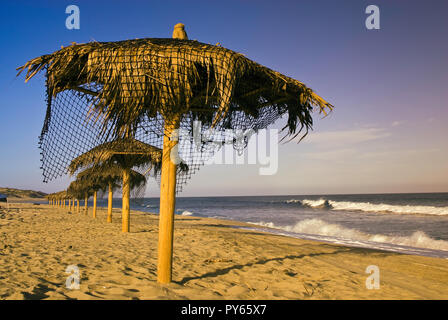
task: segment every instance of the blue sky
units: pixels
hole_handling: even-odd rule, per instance
[[[0,186],[28,188],[51,192],[67,187],[69,179],[65,177],[46,184],[42,183],[39,151],[37,144],[45,113],[43,76],[38,77],[25,84],[23,77],[16,78],[16,68],[30,59],[56,50],[73,42],[108,41],[149,37],[170,37],[175,23],[183,22],[190,39],[213,44],[219,42],[225,47],[243,53],[249,58],[307,84],[337,107],[326,119],[316,114],[314,132],[299,144],[293,142],[279,146],[279,169],[275,176],[259,176],[257,165],[210,165],[201,169],[184,189],[183,196],[216,195],[304,194],[448,191],[447,105],[448,61],[448,44],[446,38],[448,1],[355,0],[327,1],[320,0],[282,1],[129,1],[2,1],[0,5],[0,23],[3,47],[0,53]],[[65,7],[71,4],[79,5],[81,24],[80,30],[68,30],[65,26]],[[365,9],[370,4],[379,5],[381,30],[367,30],[364,24],[366,18]],[[159,192],[152,183],[146,194],[154,197]]]

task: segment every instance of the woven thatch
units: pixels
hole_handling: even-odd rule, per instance
[[[159,113],[166,117],[175,114],[191,112],[204,123],[216,123],[220,120],[232,120],[226,116],[235,111],[241,111],[250,116],[257,117],[260,109],[269,106],[276,108],[278,114],[287,113],[289,117],[286,128],[289,134],[293,134],[305,127],[307,131],[312,125],[311,113],[313,104],[322,112],[333,107],[301,82],[281,74],[248,59],[242,54],[220,47],[189,40],[155,38],[114,42],[93,42],[85,44],[74,44],[53,53],[36,58],[17,69],[21,72],[27,68],[26,81],[42,69],[47,68],[47,86],[50,99],[68,88],[92,95],[96,100],[92,105],[96,112],[113,124],[112,129],[117,135],[123,136],[130,126],[136,126],[143,115],[153,118]],[[102,89],[94,92],[85,86],[87,84],[99,84]],[[47,124],[51,112],[47,112]]]
[[[114,164],[107,164],[100,167],[92,167],[84,170],[77,175],[77,181],[83,184],[91,186],[93,189],[100,190],[104,191],[111,185],[113,189],[118,188],[121,182],[123,173],[123,169],[120,165]],[[130,178],[129,182],[131,190],[142,187],[146,184],[146,180],[145,176],[134,170],[130,170]]]
[[[81,168],[84,168],[92,166],[96,167],[103,166],[96,171],[102,174],[104,169],[106,174],[113,169],[119,171],[119,168],[130,168],[136,166],[145,165],[149,163],[157,170],[161,167],[161,150],[142,142],[131,138],[126,139],[120,139],[105,143],[98,146],[79,156],[72,161],[68,169],[71,174],[73,174]]]
[[[54,193],[51,195],[53,199],[60,200],[67,199],[68,197],[67,191],[62,191]]]
[[[71,183],[66,192],[69,195],[74,198],[79,199],[83,199],[83,198],[91,196],[94,192],[96,190],[92,187],[93,186],[85,181],[74,180],[76,181],[71,182]]]

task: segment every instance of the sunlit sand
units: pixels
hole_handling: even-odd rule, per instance
[[[88,215],[68,212],[68,208],[51,208],[47,205],[10,203],[10,211],[0,210],[0,299],[7,299],[448,299],[448,260],[444,259],[405,255],[296,239],[254,231],[232,228],[243,223],[205,218],[176,216],[174,238],[173,283],[166,285],[157,284],[157,260],[158,216],[132,211],[131,233],[121,233],[121,210],[113,209],[113,223],[106,223],[106,208],[99,208],[96,219],[91,217],[91,207]],[[366,269],[371,264],[380,268],[380,289],[366,289]],[[70,275],[65,272],[69,265],[78,266],[81,276],[79,289],[66,289],[66,280]]]

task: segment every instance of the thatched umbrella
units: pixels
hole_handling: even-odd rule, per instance
[[[185,32],[175,31],[173,39],[143,39],[100,43],[74,44],[53,53],[36,58],[25,64],[20,70],[28,69],[26,81],[45,67],[47,72],[48,111],[40,142],[45,144],[51,117],[52,98],[65,91],[73,91],[91,96],[89,113],[92,119],[98,119],[102,124],[101,134],[122,137],[135,136],[140,126],[146,122],[150,137],[163,136],[163,148],[161,180],[158,261],[158,282],[165,283],[171,282],[173,231],[177,169],[177,160],[173,159],[171,151],[177,148],[176,130],[180,128],[191,129],[194,120],[202,121],[203,128],[259,130],[265,128],[283,115],[287,115],[286,135],[294,137],[304,130],[306,134],[313,124],[312,116],[313,106],[321,113],[333,107],[303,83],[279,73],[250,60],[241,54],[222,47],[188,40]],[[192,174],[193,170],[188,173],[188,177]]]
[[[88,213],[88,198],[92,195],[94,191],[89,183],[87,183],[84,181],[74,180],[76,181],[71,182],[70,185],[67,190],[67,193],[71,194],[74,197],[78,199],[78,204],[79,200],[84,198],[84,209],[86,216]]]
[[[52,194],[48,194],[47,197],[50,201],[51,204],[53,208],[58,206],[59,205],[58,200],[58,194],[56,193],[50,193]]]
[[[53,194],[48,194],[44,197],[48,199],[49,203],[49,206],[50,204],[53,208],[54,205],[53,200],[54,202]],[[0,197],[1,199],[1,194]]]
[[[122,177],[122,232],[129,232],[130,228],[130,190],[141,182],[139,175],[130,168],[137,166],[150,165],[151,169],[156,172],[160,170],[161,160],[162,155],[160,149],[137,140],[133,138],[123,138],[104,143],[92,149],[72,160],[68,168],[70,173],[73,174],[81,168],[92,167],[93,169],[88,171],[86,175],[94,175],[99,178],[108,180],[109,191],[108,220],[111,220],[112,200],[112,185],[118,175]]]
[[[63,208],[65,205],[65,201],[67,198],[67,192],[65,191],[62,191],[55,193],[53,196],[57,202],[57,206],[60,208]]]
[[[108,214],[107,222],[111,222],[112,204],[112,196],[113,190],[119,187],[118,183],[117,183],[120,179],[120,175],[118,175],[112,178],[112,177],[109,178],[101,176],[101,173],[104,172],[104,168],[89,168],[77,174],[77,180],[85,183],[90,185],[90,186],[94,185],[99,186],[102,191],[106,191],[104,189],[109,188]],[[93,216],[96,217],[96,191],[94,191],[94,200]],[[122,174],[121,170],[119,174]]]
[[[104,191],[108,190],[108,207],[107,222],[112,222],[112,207],[113,191],[119,187],[123,176],[123,167],[115,163],[110,163],[106,162],[101,165],[97,165],[84,170],[77,175],[77,181],[90,186],[91,188]],[[129,172],[129,178],[127,181],[129,189],[131,190],[144,187],[146,184],[146,179],[144,175],[134,170],[130,169]],[[129,228],[129,221],[126,226]]]
[[[104,191],[107,187],[107,183],[98,179],[94,179],[90,176],[92,172],[91,168],[83,171],[78,174],[76,180],[71,184],[76,184],[75,188],[76,187],[82,190],[86,194],[93,195],[93,209],[92,214],[93,218],[96,218],[97,206],[97,195],[98,191]]]
[[[83,199],[85,196],[85,190],[78,181],[74,180],[76,181],[72,181],[66,191],[69,194],[74,198],[78,200]]]

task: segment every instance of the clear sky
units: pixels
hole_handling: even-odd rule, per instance
[[[173,26],[179,22],[184,23],[190,39],[213,44],[219,42],[225,47],[243,53],[249,58],[305,83],[335,106],[334,113],[323,119],[316,113],[314,131],[299,144],[293,142],[279,146],[279,168],[276,175],[262,176],[258,174],[259,165],[210,165],[201,169],[184,189],[183,196],[232,195],[416,192],[448,192],[448,109],[448,43],[446,34],[448,29],[448,1],[357,0],[235,1],[58,1],[0,1],[0,28],[2,44],[0,57],[0,186],[27,188],[51,192],[67,187],[68,178],[62,178],[44,185],[40,168],[40,156],[37,144],[46,109],[43,77],[38,77],[25,84],[23,76],[16,79],[16,68],[30,59],[56,50],[73,42],[108,41],[149,37],[171,37]],[[65,26],[65,7],[74,3],[80,7],[80,30],[68,30]],[[365,8],[373,3],[380,8],[380,30],[367,30],[365,26]],[[147,196],[157,196],[158,190],[152,183],[147,191]]]

